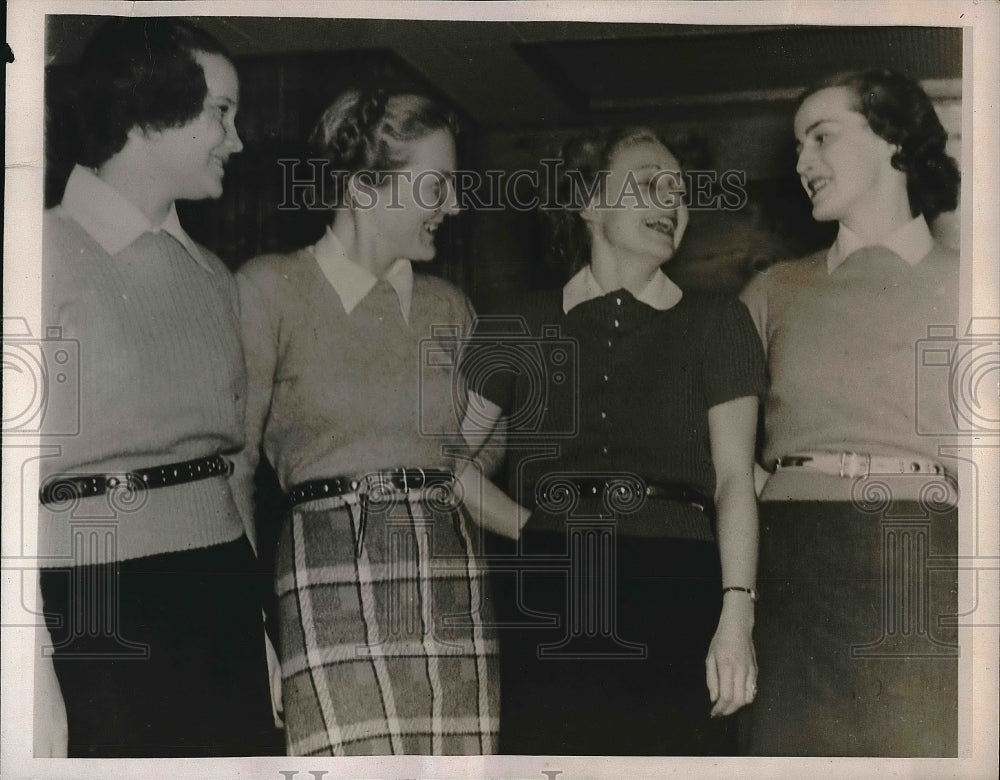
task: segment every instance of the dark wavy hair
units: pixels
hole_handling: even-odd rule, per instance
[[[361,89],[351,89],[339,95],[323,113],[312,130],[309,141],[312,151],[328,162],[334,190],[330,203],[335,207],[347,204],[346,189],[348,180],[352,175],[361,174],[375,187],[383,182],[387,173],[404,169],[409,164],[410,154],[409,144],[443,128],[456,137],[459,127],[457,115],[442,103],[428,95],[376,85]]]
[[[855,95],[855,109],[865,117],[872,131],[889,143],[900,147],[891,160],[893,167],[905,173],[910,209],[913,216],[922,214],[929,222],[941,213],[954,210],[958,203],[960,175],[956,161],[945,152],[947,135],[928,96],[915,81],[888,68],[839,73],[809,87],[800,97],[797,108],[811,95],[823,89],[834,87],[846,87]]]
[[[637,143],[654,142],[666,145],[665,141],[654,131],[645,127],[630,126],[588,131],[575,136],[565,143],[557,155],[562,164],[550,184],[554,191],[550,191],[546,202],[557,206],[543,211],[549,223],[554,261],[574,272],[589,264],[591,248],[591,236],[581,213],[587,203],[603,186],[610,167],[611,159],[617,151]]]
[[[87,44],[78,65],[75,91],[80,135],[79,163],[96,168],[124,148],[129,131],[136,127],[145,130],[160,130],[182,126],[202,113],[207,90],[203,69],[193,56],[199,52],[230,57],[221,44],[208,33],[185,20],[163,17],[159,18],[123,18],[110,21],[100,28]]]

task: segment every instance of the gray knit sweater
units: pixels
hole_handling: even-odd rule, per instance
[[[937,246],[913,267],[885,247],[868,247],[852,253],[833,273],[828,273],[825,250],[800,261],[780,263],[756,275],[742,294],[766,347],[771,385],[765,404],[766,436],[763,455],[768,466],[782,456],[818,451],[857,452],[877,455],[938,457],[939,437],[927,435],[955,430],[950,408],[948,358],[940,365],[925,364],[921,357],[930,327],[957,328],[957,339],[942,339],[936,349],[957,356],[964,329],[958,323],[959,256],[953,251]]]
[[[112,257],[60,206],[46,213],[44,221],[43,327],[61,329],[49,336],[62,343],[70,360],[50,373],[40,470],[42,480],[53,475],[121,472],[240,450],[242,445],[246,379],[239,336],[234,279],[225,266],[207,250],[201,249],[202,265],[165,231],[145,233]],[[102,560],[126,559],[223,543],[238,538],[244,529],[227,478],[218,477],[110,500],[108,496],[81,499],[70,504],[40,507],[39,552],[43,565],[66,565],[74,532],[108,520],[115,543],[98,557]],[[52,365],[55,369],[55,346],[51,347]]]
[[[285,255],[263,256],[250,261],[237,273],[249,383],[247,451],[252,456],[260,442],[284,489],[303,481],[344,475],[361,476],[373,470],[403,466],[430,467],[451,465],[455,459],[442,446],[458,439],[464,400],[453,359],[437,360],[452,354],[460,336],[467,334],[472,312],[465,295],[444,280],[416,273],[408,325],[403,319],[395,290],[383,279],[349,314],[308,249]]]

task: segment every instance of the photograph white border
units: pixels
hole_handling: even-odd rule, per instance
[[[599,21],[692,24],[879,26],[883,25],[964,27],[962,162],[962,319],[998,316],[1000,211],[1000,129],[1000,3],[951,0],[734,2],[396,2],[267,2],[263,0],[230,0],[223,2],[130,2],[8,0],[7,41],[15,60],[7,65],[4,230],[4,317],[24,317],[33,333],[39,333],[41,230],[43,203],[45,14],[330,17],[496,21]],[[20,494],[34,497],[37,486],[21,480],[22,449],[3,443],[2,755],[0,771],[5,778],[218,777],[324,780],[337,777],[533,778],[739,776],[836,778],[887,775],[969,777],[996,776],[998,733],[998,627],[961,628],[959,759],[751,759],[449,757],[188,759],[171,761],[168,768],[159,760],[47,760],[31,758],[33,630],[29,625],[35,593],[33,563],[19,552],[34,549],[35,503]],[[997,619],[1000,574],[998,439],[988,439],[978,456],[979,517],[961,517],[964,551],[970,527],[977,528],[978,613]],[[17,387],[4,385],[4,404],[18,404]]]

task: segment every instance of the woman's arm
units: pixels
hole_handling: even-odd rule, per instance
[[[271,399],[278,352],[277,333],[278,325],[268,298],[250,275],[242,272],[236,276],[238,290],[241,333],[247,376],[247,394],[245,424],[246,441],[244,449],[234,461],[233,485],[235,499],[243,518],[248,537],[257,552],[254,492],[254,476],[259,460],[259,451]],[[273,716],[276,728],[283,724],[280,662],[276,651],[265,631],[264,638]]]
[[[501,427],[502,408],[481,396],[470,393],[470,406],[474,405],[474,414],[467,413],[462,425],[462,433],[471,450],[471,457],[467,462],[458,465],[457,477],[464,503],[475,521],[486,529],[509,538],[516,539],[531,512],[511,499],[488,478],[498,460],[496,448],[497,429]]]
[[[259,451],[266,419],[270,404],[277,358],[277,327],[268,296],[259,287],[255,279],[243,271],[236,275],[242,343],[247,376],[247,392],[245,418],[245,445],[243,450],[234,460],[234,473],[232,479],[235,499],[244,521],[248,536],[256,549],[256,532],[254,506],[254,476],[259,460]]]
[[[754,588],[756,580],[758,524],[754,484],[754,463],[753,458],[758,400],[755,396],[746,396],[719,404],[709,409],[710,442],[717,483],[715,499],[718,517],[717,530],[721,561],[723,587]],[[707,682],[713,704],[712,716],[729,715],[753,700],[756,689],[757,669],[751,634],[754,622],[754,606],[749,594],[740,590],[724,593],[722,613],[706,659]]]

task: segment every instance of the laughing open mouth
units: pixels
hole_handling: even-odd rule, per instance
[[[822,178],[809,179],[806,183],[806,188],[810,198],[814,197],[830,183],[830,179],[824,177]]]
[[[643,222],[645,226],[664,235],[672,237],[674,234],[676,225],[675,220],[669,217],[659,217],[645,220]]]

